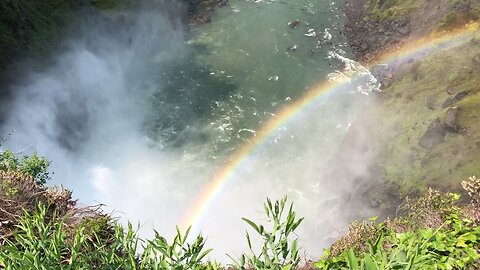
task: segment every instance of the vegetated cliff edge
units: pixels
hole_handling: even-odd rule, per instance
[[[378,93],[375,104],[366,108],[359,119],[354,123],[338,154],[343,161],[343,171],[349,171],[348,164],[355,163],[358,167],[358,162],[345,154],[351,147],[362,148],[374,157],[373,162],[364,165],[365,173],[357,180],[360,184],[360,195],[370,201],[372,207],[393,208],[392,201],[405,195],[414,195],[424,191],[429,186],[444,190],[459,190],[461,180],[478,173],[480,168],[480,78],[477,74],[480,70],[480,41],[474,33],[461,46],[433,50],[416,58],[400,59],[395,63],[378,63],[379,56],[386,51],[400,51],[405,43],[415,44],[416,40],[434,33],[444,36],[472,22],[478,22],[480,13],[480,2],[476,0],[440,0],[436,1],[418,0],[395,1],[391,0],[346,0],[345,11],[347,19],[345,32],[356,58],[367,65],[378,64],[389,64],[372,67],[377,70],[376,74],[382,83],[383,91]],[[363,139],[358,139],[361,133]]]
[[[23,58],[43,55],[52,50],[59,38],[65,36],[71,22],[73,14],[82,9],[89,9],[98,11],[134,8],[144,3],[150,2],[159,5],[177,4],[186,6],[188,13],[190,19],[194,22],[200,23],[208,20],[208,11],[213,11],[215,6],[222,6],[226,4],[228,0],[183,0],[179,1],[171,0],[146,0],[142,1],[124,0],[67,0],[63,1],[49,0],[41,1],[1,1],[0,6],[0,61],[1,73],[5,67],[10,65]]]

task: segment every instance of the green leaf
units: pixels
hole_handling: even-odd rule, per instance
[[[262,231],[261,233],[259,226],[258,228],[257,224],[250,220],[246,218],[242,218],[242,220],[243,220],[248,224],[256,231],[260,234],[262,234]]]
[[[358,259],[354,253],[353,249],[351,247],[346,254],[347,258],[347,264],[351,270],[360,270],[358,262]]]
[[[365,270],[379,270],[377,265],[375,263],[371,255],[367,254],[364,259],[365,263]]]
[[[246,236],[249,249],[252,249],[252,246],[249,234],[247,233],[249,232],[246,232]]]

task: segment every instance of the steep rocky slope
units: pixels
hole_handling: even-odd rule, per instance
[[[357,180],[362,198],[371,201],[372,207],[395,208],[398,203],[395,199],[408,195],[414,195],[424,190],[429,186],[445,190],[458,190],[462,179],[480,172],[480,78],[477,74],[480,70],[480,43],[478,31],[465,38],[464,45],[449,48],[437,48],[416,59],[411,58],[393,66],[388,66],[380,76],[383,84],[383,91],[378,94],[376,103],[366,108],[349,132],[342,147],[339,152],[344,164],[359,163],[345,154],[340,154],[353,147],[364,148],[374,160],[365,165],[365,173]],[[466,23],[478,21],[479,1],[359,1],[349,0],[346,5],[346,12],[348,19],[346,32],[357,58],[366,64],[376,62],[386,50],[399,51],[404,44],[416,45],[416,40],[433,33],[445,36],[458,29],[464,27]],[[361,133],[363,139],[358,139]]]
[[[377,54],[390,48],[400,47],[402,43],[418,38],[439,30],[450,30],[460,25],[472,20],[478,20],[480,13],[479,4],[479,0],[440,0],[436,1],[420,0],[407,0],[403,1],[391,0],[347,0],[345,6],[345,11],[347,19],[345,27],[345,32],[356,56],[359,60],[366,61],[372,60]]]

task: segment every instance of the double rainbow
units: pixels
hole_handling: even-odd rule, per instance
[[[248,158],[258,146],[262,144],[281,127],[292,118],[301,112],[310,105],[316,102],[327,93],[334,92],[343,87],[349,82],[324,82],[308,90],[304,95],[289,105],[284,107],[280,110],[271,118],[243,145],[236,150],[225,165],[219,169],[194,201],[191,208],[186,214],[181,222],[181,228],[194,227],[199,223],[203,215],[207,212],[209,207],[228,182],[245,163]],[[410,41],[400,47],[384,53],[366,66],[370,68],[380,64],[391,64],[400,61],[404,61],[412,58],[417,59],[424,57],[430,53],[452,48],[463,45],[470,41],[478,30],[478,24],[469,24],[457,30],[432,34],[426,37]]]

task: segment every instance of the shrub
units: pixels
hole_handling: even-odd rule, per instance
[[[269,198],[264,205],[265,214],[266,214],[272,227],[270,231],[266,229],[264,225],[257,224],[246,218],[242,219],[259,234],[263,242],[262,249],[257,253],[253,249],[249,233],[246,233],[247,244],[250,250],[250,254],[243,254],[239,260],[232,259],[233,263],[232,267],[236,269],[273,269],[284,270],[295,269],[298,265],[300,261],[299,250],[297,243],[297,238],[291,239],[291,236],[303,220],[303,218],[297,219],[295,211],[293,211],[293,202],[290,206],[286,217],[283,215],[286,209],[287,196],[282,199],[277,201],[273,204]]]
[[[408,198],[403,208],[404,216],[392,220],[388,219],[384,222],[377,225],[370,223],[354,223],[351,227],[350,232],[333,245],[331,249],[325,250],[324,257],[314,265],[321,269],[364,269],[368,270],[391,269],[478,269],[480,242],[480,230],[478,226],[479,217],[478,193],[480,186],[478,179],[472,177],[461,183],[473,200],[467,205],[459,205],[460,194],[451,193],[443,193],[430,189],[426,195],[414,200]]]
[[[51,178],[49,173],[48,168],[51,162],[45,158],[40,156],[35,152],[30,156],[25,155],[20,158],[14,153],[12,151],[6,150],[0,154],[0,171],[10,171],[19,172],[32,177],[36,184],[41,186],[45,185],[47,181]]]

